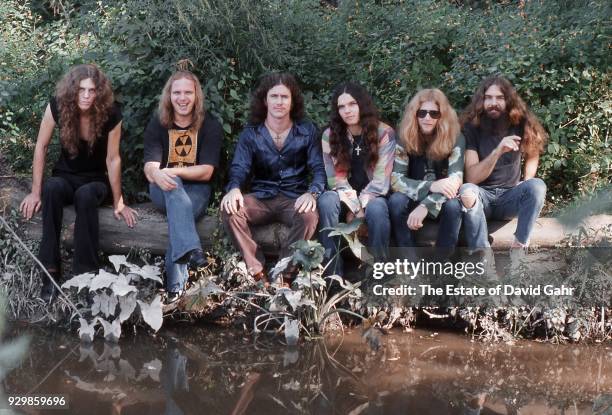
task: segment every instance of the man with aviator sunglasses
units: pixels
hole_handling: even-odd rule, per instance
[[[461,205],[457,197],[463,178],[465,140],[461,134],[457,115],[444,94],[439,89],[425,89],[418,92],[406,106],[399,129],[399,139],[396,146],[391,185],[394,192],[389,199],[389,209],[395,243],[400,247],[416,247],[415,233],[423,226],[424,219],[428,216],[439,221],[439,225],[436,246],[444,253],[451,252],[456,245],[461,223]]]

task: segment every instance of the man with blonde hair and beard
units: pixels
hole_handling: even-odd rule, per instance
[[[483,80],[461,118],[464,135],[466,139],[465,168],[465,183],[460,189],[460,198],[464,208],[463,220],[465,235],[469,248],[490,248],[486,219],[507,220],[519,217],[511,248],[527,248],[531,232],[544,203],[546,188],[545,183],[536,176],[539,159],[547,139],[547,135],[543,127],[507,79],[497,76]],[[521,163],[525,164],[521,181]],[[513,249],[513,253],[521,250]]]
[[[192,72],[181,70],[173,74],[165,84],[159,104],[158,112],[149,122],[144,135],[144,172],[149,182],[150,196],[155,205],[166,213],[168,221],[169,242],[165,258],[167,298],[167,303],[172,303],[181,297],[188,277],[187,266],[196,269],[204,265],[206,261],[196,229],[196,221],[207,209],[211,193],[211,181],[215,170],[218,165],[223,134],[221,124],[209,113],[205,111],[203,92],[198,78]]]

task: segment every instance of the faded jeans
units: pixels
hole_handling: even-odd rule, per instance
[[[464,196],[466,192],[471,191],[477,196],[476,203],[472,208],[464,208],[463,220],[465,237],[469,249],[489,248],[487,219],[502,220],[509,220],[518,216],[517,228],[514,234],[517,241],[523,245],[527,245],[534,225],[544,204],[546,189],[544,181],[538,178],[533,178],[522,182],[511,188],[480,187],[474,184],[466,183],[460,189],[460,194]]]
[[[415,231],[408,228],[407,223],[408,215],[421,203],[410,199],[405,193],[397,192],[392,194],[389,200],[389,206],[391,222],[395,242],[398,247],[416,247]],[[446,248],[451,250],[457,245],[461,224],[461,202],[457,199],[449,199],[444,204],[438,216],[439,224],[438,233],[436,243],[436,248]]]
[[[166,278],[166,289],[170,292],[176,292],[184,288],[188,277],[186,254],[192,250],[201,247],[200,240],[196,230],[196,222],[205,212],[208,206],[211,193],[211,184],[194,182],[184,183],[179,177],[175,177],[178,186],[174,190],[164,191],[152,182],[149,186],[150,196],[154,204],[161,210],[166,213],[168,224],[168,237],[169,241],[165,256]]]
[[[319,222],[319,240],[325,249],[325,261],[332,261],[326,269],[326,274],[331,275],[335,274],[343,275],[343,264],[341,256],[338,252],[342,240],[342,236],[329,236],[330,231],[323,229],[337,226],[340,220],[341,213],[343,213],[342,204],[337,192],[333,191],[326,191],[318,198]],[[388,255],[388,250],[390,234],[390,230],[389,211],[386,197],[378,197],[368,202],[365,211],[365,220],[368,230],[368,247],[375,259],[385,259]]]

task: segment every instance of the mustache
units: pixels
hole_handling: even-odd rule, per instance
[[[495,105],[485,108],[485,109],[487,112],[495,110],[493,111],[496,111],[501,112],[501,108],[499,106]]]

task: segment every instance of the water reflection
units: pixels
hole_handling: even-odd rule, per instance
[[[179,405],[175,400],[175,396],[179,397],[180,393],[189,393],[189,384],[187,374],[187,358],[181,354],[176,346],[172,346],[167,349],[162,370],[160,374],[161,382],[164,392],[165,398],[165,409],[164,413],[168,415],[182,415],[184,414]]]
[[[373,350],[359,330],[340,336],[334,336],[288,348],[272,337],[254,337],[234,331],[210,328],[178,327],[155,336],[141,333],[116,345],[101,342],[90,345],[79,344],[72,335],[29,329],[34,338],[30,357],[6,379],[4,387],[7,393],[68,394],[71,414],[244,414],[297,413],[335,414],[490,414],[609,413],[612,409],[612,370],[610,366],[612,351],[610,345],[586,346],[557,346],[527,342],[516,345],[472,343],[465,337],[454,334],[434,334],[422,331],[378,335],[378,351]]]

